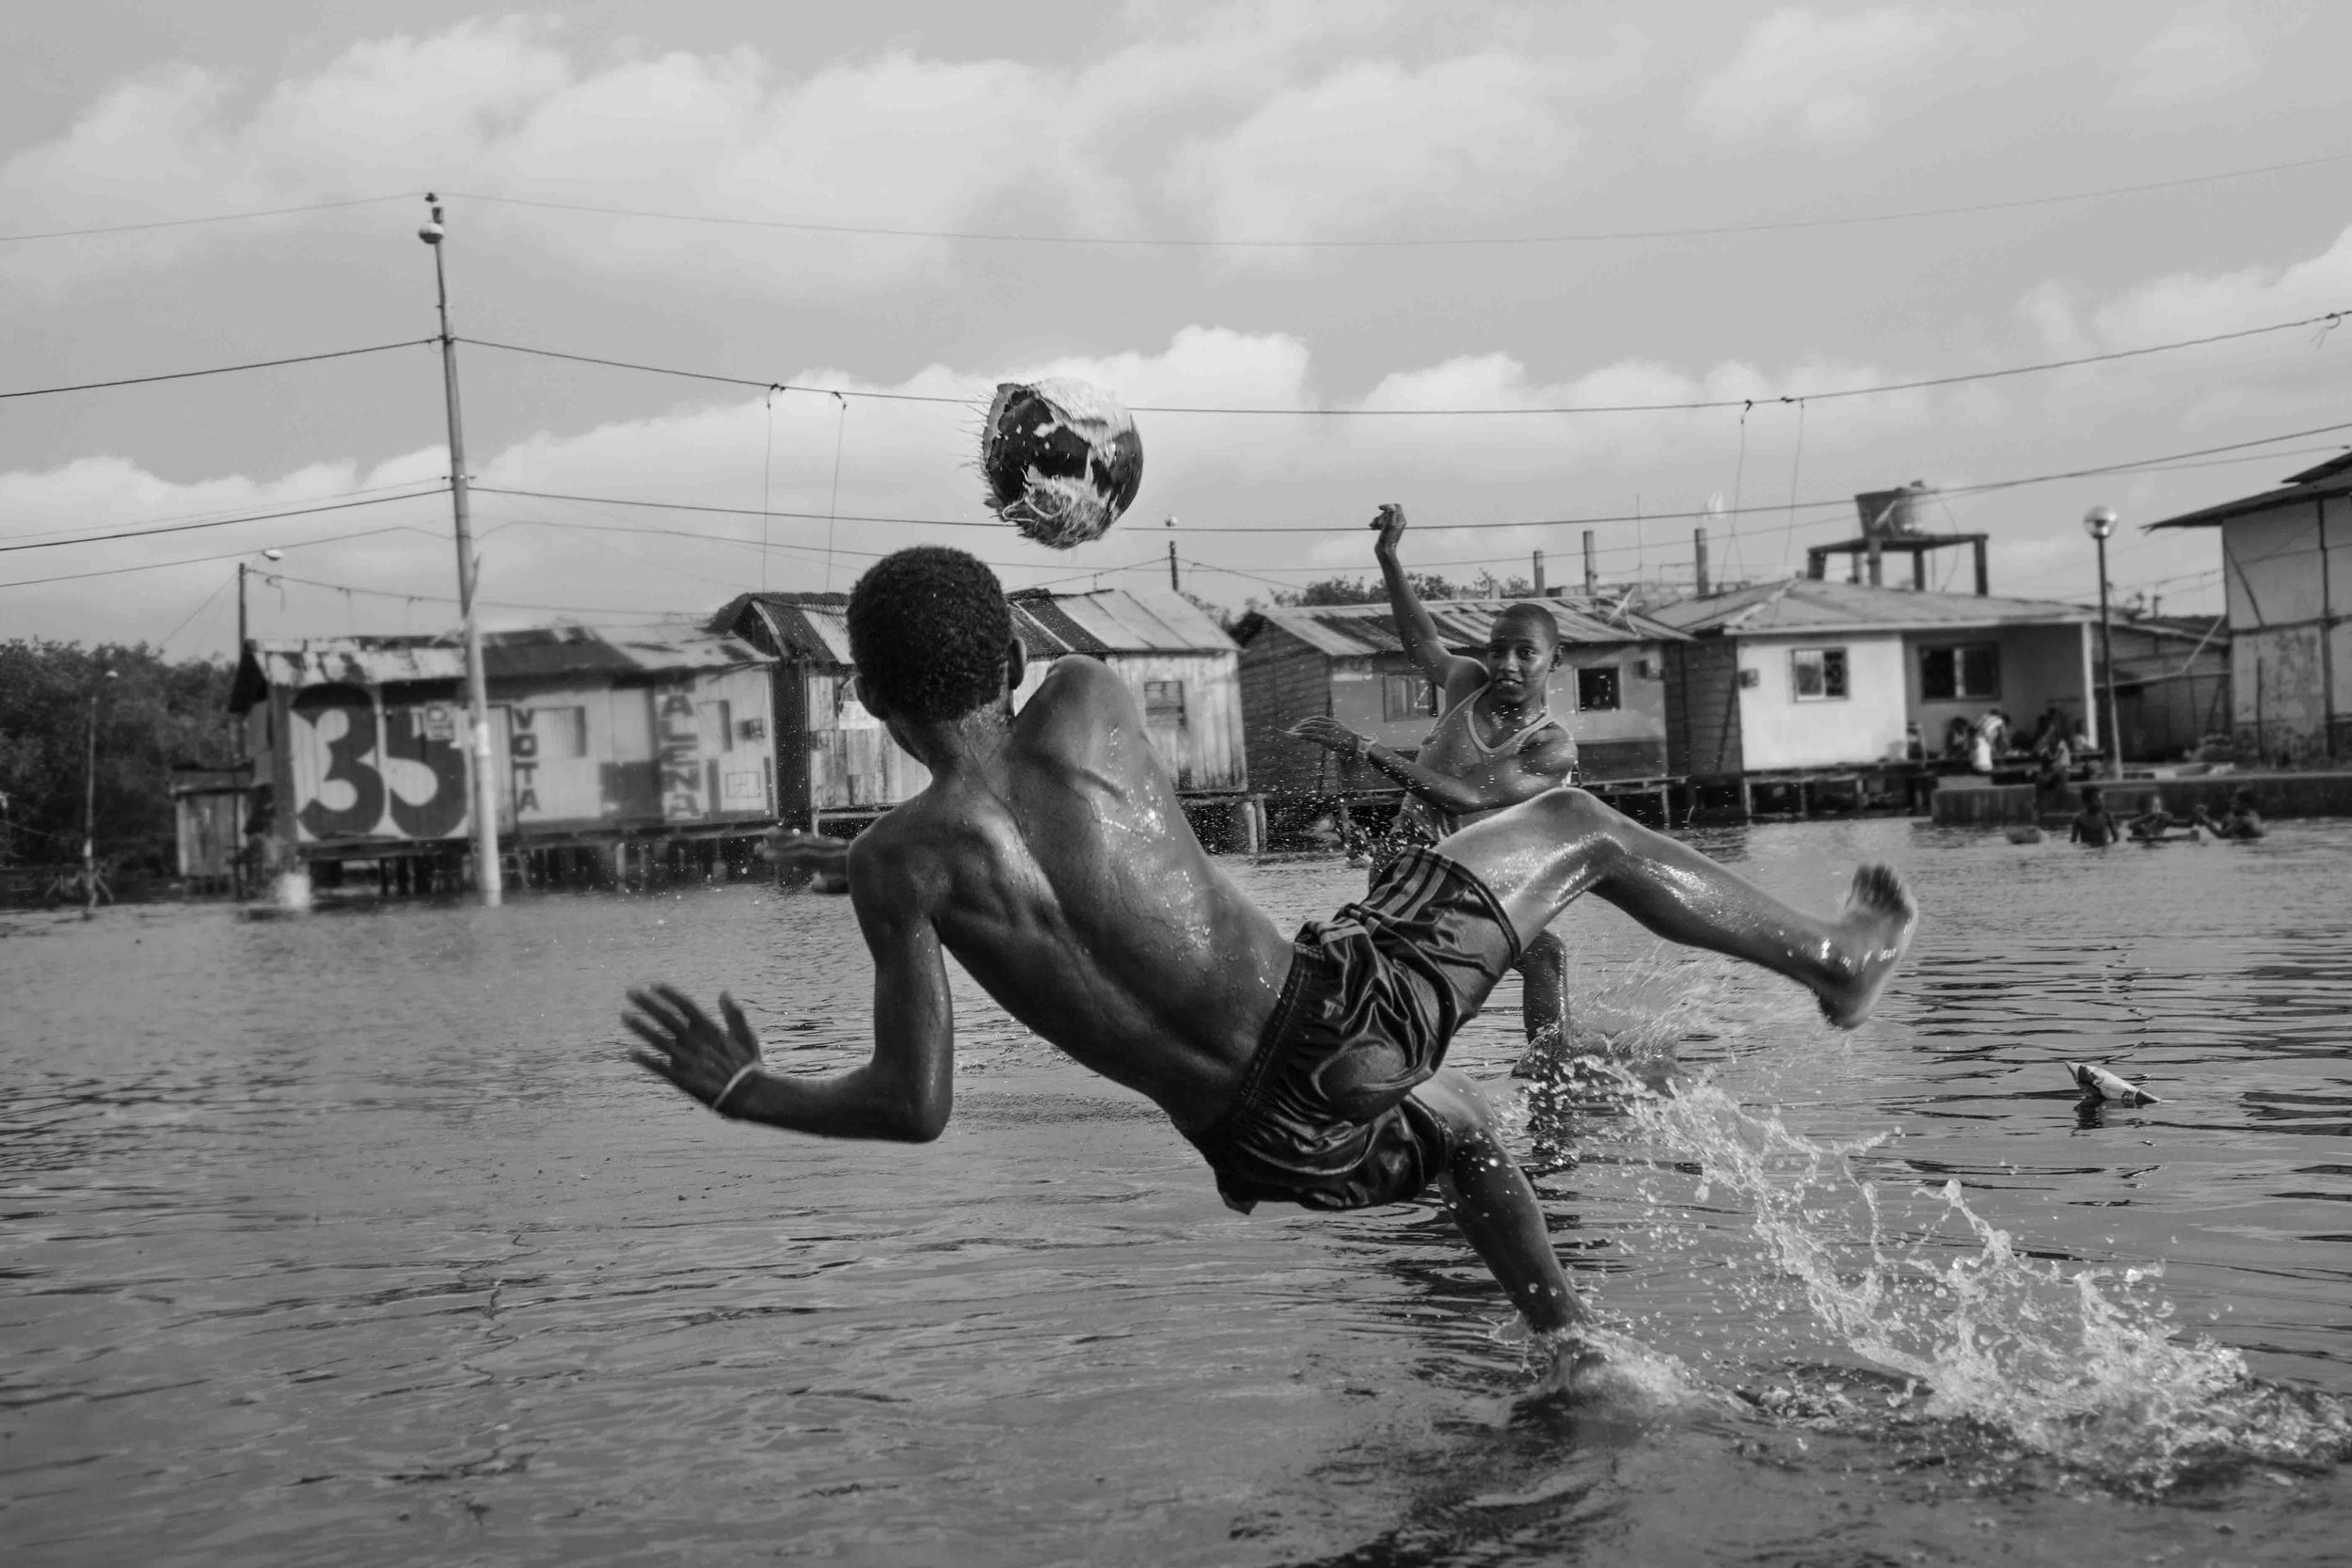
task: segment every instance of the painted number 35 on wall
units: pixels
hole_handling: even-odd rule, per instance
[[[293,701],[293,780],[295,819],[305,839],[323,840],[358,837],[443,838],[466,832],[469,820],[467,763],[455,730],[432,709],[421,706],[379,706],[373,692],[359,688],[328,686],[304,690]]]

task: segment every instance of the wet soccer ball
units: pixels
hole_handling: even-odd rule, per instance
[[[1100,537],[1133,501],[1141,484],[1142,449],[1132,417],[1107,390],[1074,378],[1050,378],[1031,384],[1000,383],[982,436],[981,462],[991,509],[1032,540],[1064,550]]]

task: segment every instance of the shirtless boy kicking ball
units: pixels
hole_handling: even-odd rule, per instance
[[[1466,1235],[1533,1327],[1550,1332],[1587,1316],[1554,1255],[1533,1188],[1504,1150],[1491,1109],[1471,1081],[1441,1065],[1449,1041],[1533,938],[1579,894],[1594,891],[1665,938],[1744,958],[1810,987],[1832,1022],[1851,1028],[1866,1016],[1908,944],[1916,912],[1891,871],[1864,869],[1839,919],[1820,921],[1786,907],[1697,853],[1563,787],[1398,859],[1367,898],[1286,937],[1200,849],[1127,687],[1098,660],[1061,658],[1016,718],[1009,701],[1025,664],[997,580],[983,564],[955,550],[924,546],[884,558],[855,585],[847,615],[861,699],[933,777],[923,793],[884,816],[848,849],[849,894],[876,966],[873,1055],[866,1064],[825,1079],[763,1073],[758,1042],[732,998],[721,997],[723,1027],[674,987],[630,992],[640,1064],[723,1115],[820,1135],[921,1142],[939,1136],[952,1108],[953,1030],[946,952],[1017,1020],[1087,1067],[1153,1100],[1206,1158],[1227,1204],[1245,1212],[1262,1200],[1339,1211],[1410,1199],[1435,1180]]]

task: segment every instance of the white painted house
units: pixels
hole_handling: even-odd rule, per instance
[[[1702,780],[1901,764],[1915,722],[1932,755],[1953,718],[1974,720],[1995,706],[2027,729],[2052,705],[2096,735],[2091,703],[2095,617],[2083,608],[2050,602],[1799,579],[1681,601],[1651,610],[1652,617],[1691,636],[1670,657],[1670,759],[1676,774]]]

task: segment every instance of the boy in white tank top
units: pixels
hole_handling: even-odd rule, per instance
[[[1498,617],[1481,658],[1448,650],[1400,562],[1396,546],[1407,524],[1401,506],[1384,505],[1372,526],[1381,531],[1375,549],[1405,650],[1440,695],[1440,717],[1415,758],[1406,758],[1327,717],[1309,718],[1287,732],[1295,737],[1358,757],[1409,792],[1394,824],[1374,849],[1374,878],[1406,849],[1431,845],[1472,822],[1575,781],[1576,742],[1546,708],[1546,681],[1558,657],[1558,626],[1548,609],[1533,603],[1512,605]],[[1527,945],[1520,962],[1523,1022],[1529,1048],[1515,1071],[1529,1077],[1565,1050],[1569,1019],[1565,986],[1565,948],[1548,931]]]

